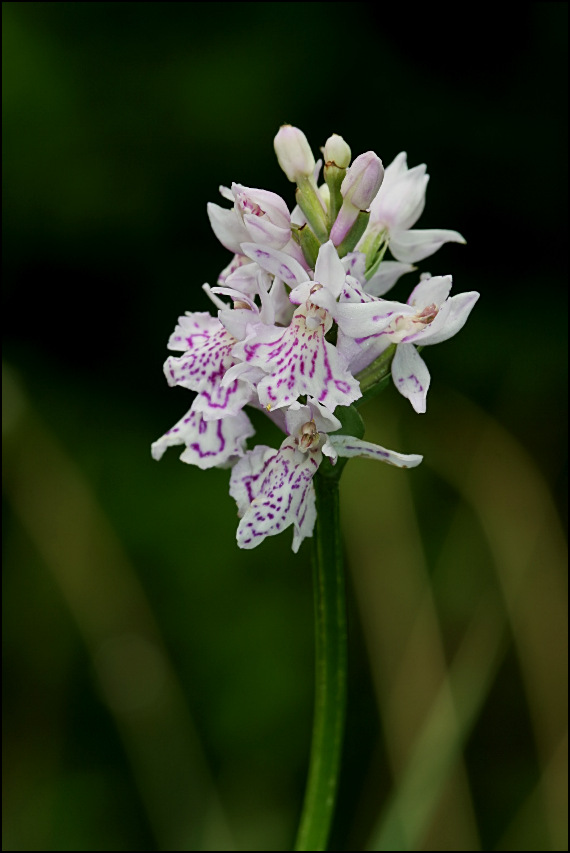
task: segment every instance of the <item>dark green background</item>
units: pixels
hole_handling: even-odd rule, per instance
[[[390,601],[391,571],[406,578],[405,542],[411,534],[394,507],[414,506],[446,661],[452,660],[487,579],[503,609],[504,651],[468,733],[464,757],[472,829],[451,828],[444,798],[413,849],[563,849],[564,817],[550,783],[564,694],[558,597],[566,482],[566,3],[534,3],[501,10],[494,6],[374,8],[364,3],[4,3],[3,8],[3,228],[6,419],[5,436],[5,849],[230,849],[290,849],[300,806],[310,734],[312,679],[310,546],[292,556],[289,532],[248,553],[235,547],[236,517],[226,471],[201,472],[181,464],[173,450],[157,465],[148,447],[190,407],[190,392],[168,388],[162,374],[166,342],[179,313],[209,309],[200,285],[213,282],[229,256],[210,231],[204,207],[231,180],[277,191],[292,205],[292,187],[277,166],[271,143],[280,123],[301,126],[316,152],[332,131],[344,136],[355,154],[373,148],[387,165],[403,149],[411,166],[426,161],[431,178],[420,227],[455,228],[467,237],[467,247],[450,244],[418,266],[435,274],[453,274],[455,291],[479,290],[481,298],[461,335],[426,354],[432,377],[427,416],[418,417],[392,389],[365,409],[369,439],[427,457],[418,472],[397,472],[357,462],[346,473],[347,558],[351,568],[351,692],[345,768],[334,838],[335,849],[358,849],[369,843],[398,775],[389,744],[390,675],[374,690],[378,661],[367,630],[359,565],[374,565],[396,624],[414,626],[413,597]],[[547,520],[538,532],[543,598],[530,582],[507,592],[496,565],[543,512]],[[560,690],[544,696],[526,675],[547,660]],[[460,486],[474,466],[489,494],[477,492],[480,520]],[[280,437],[257,415],[260,440],[276,445]],[[530,631],[515,613],[520,598],[530,604]],[[409,275],[393,291],[405,299],[414,280]],[[453,541],[451,571],[440,566]],[[532,709],[552,708],[541,724]]]

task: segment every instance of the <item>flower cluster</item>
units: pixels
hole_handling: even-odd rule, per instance
[[[404,152],[385,169],[374,151],[361,154],[352,161],[349,147],[339,135],[330,136],[323,150],[325,162],[320,186],[321,161],[316,162],[305,136],[299,129],[283,125],[274,141],[279,164],[296,187],[296,207],[291,214],[284,200],[273,192],[232,184],[219,190],[231,206],[207,205],[214,235],[233,256],[213,287],[203,287],[218,310],[216,318],[207,312],[188,312],[180,318],[167,347],[182,354],[168,357],[164,372],[170,385],[180,385],[197,393],[188,413],[152,446],[153,457],[159,460],[168,446],[184,445],[180,459],[203,468],[232,467],[230,492],[239,507],[238,546],[249,548],[293,525],[293,551],[312,533],[316,516],[313,477],[320,466],[335,466],[339,457],[365,456],[401,467],[416,467],[423,457],[396,453],[343,432],[339,416],[363,397],[358,375],[389,351],[394,385],[418,412],[425,412],[430,374],[416,347],[443,342],[461,329],[478,297],[476,291],[450,296],[452,277],[423,275],[405,304],[384,297],[401,276],[414,270],[413,264],[431,255],[446,242],[465,242],[457,231],[413,228],[424,207],[428,176],[424,165],[408,169]],[[246,441],[255,434],[245,406],[261,409],[286,435],[278,450],[261,445],[246,450]],[[395,260],[384,259],[388,248]]]

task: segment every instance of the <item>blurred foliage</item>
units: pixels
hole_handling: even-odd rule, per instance
[[[467,236],[467,248],[450,244],[420,266],[436,275],[453,272],[456,291],[479,290],[482,298],[460,336],[426,354],[433,377],[428,413],[420,419],[392,389],[364,408],[368,440],[426,457],[419,470],[402,472],[355,460],[342,478],[343,517],[350,577],[351,673],[347,739],[333,849],[564,850],[566,841],[565,583],[566,435],[566,306],[565,245],[567,4],[523,4],[507,17],[479,9],[466,24],[433,7],[381,9],[360,3],[7,3],[3,4],[4,399],[4,850],[290,849],[303,794],[312,712],[312,604],[308,545],[293,558],[288,533],[251,552],[238,552],[227,471],[201,472],[180,464],[173,450],[157,466],[148,448],[189,407],[191,394],[167,388],[162,373],[166,341],[180,312],[209,308],[200,284],[213,281],[229,258],[209,229],[204,206],[231,180],[275,190],[292,202],[292,188],[274,162],[271,139],[284,121],[301,126],[316,150],[333,130],[345,136],[355,153],[373,148],[387,164],[403,148],[411,165],[426,161],[432,178],[421,226],[455,228]],[[254,412],[260,442],[278,444],[274,427]],[[410,276],[394,289],[395,299],[408,296]]]

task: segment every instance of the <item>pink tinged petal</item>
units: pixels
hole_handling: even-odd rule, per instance
[[[265,216],[257,216],[254,214],[243,214],[243,220],[247,233],[247,240],[264,245],[268,245],[280,250],[288,243],[291,238],[291,231],[290,227],[284,228],[273,223]]]
[[[218,319],[212,316],[207,312],[190,312],[178,318],[178,323],[168,342],[168,349],[184,351],[204,347],[215,334],[220,333],[221,325]]]
[[[335,220],[330,232],[330,237],[335,246],[339,246],[345,238],[357,219],[360,209],[349,201],[345,200]]]
[[[226,277],[224,282],[218,282],[238,291],[251,297],[255,296],[257,292],[257,278],[259,267],[248,258],[245,258],[246,263],[241,265]]]
[[[245,441],[255,433],[253,427],[246,414],[240,411],[237,415],[213,421],[206,422],[200,413],[196,411],[193,405],[190,411],[176,425],[157,441],[153,443],[151,450],[154,459],[159,460],[169,446],[187,445],[180,458],[190,464],[194,464],[203,469],[214,467],[225,467],[237,457],[243,456]]]
[[[263,269],[283,280],[289,287],[293,287],[307,280],[307,272],[295,259],[283,252],[268,246],[261,246],[252,242],[247,242],[242,245],[242,251]]]
[[[367,210],[380,189],[384,176],[384,170],[381,159],[372,151],[368,151],[357,156],[348,169],[341,186],[341,192],[343,199],[361,210]]]
[[[241,243],[250,239],[247,231],[242,221],[234,209],[226,209],[212,203],[207,203],[207,210],[211,226],[215,235],[222,244],[224,246],[232,252],[238,254],[242,253],[240,247]]]
[[[253,206],[258,208],[277,226],[290,230],[290,214],[286,203],[282,197],[275,193],[266,190],[247,187],[233,183],[232,188],[235,199],[239,209],[245,212]]]
[[[312,396],[332,410],[338,405],[348,405],[361,396],[359,384],[347,370],[343,359],[332,344],[325,341],[325,334],[331,324],[330,316],[311,329],[310,321],[319,319],[312,316],[307,317],[307,306],[302,306],[295,311],[290,327],[284,330],[279,328],[261,330],[251,338],[236,347],[236,357],[260,367],[269,374],[258,386],[259,399],[268,409],[279,408],[290,404],[305,394]]]
[[[378,270],[365,284],[365,288],[368,293],[377,296],[382,296],[391,289],[401,276],[416,269],[412,264],[383,260]]]
[[[217,282],[220,285],[225,284],[228,277],[229,276],[242,266],[251,263],[250,259],[243,255],[239,254],[235,254],[232,260],[221,272],[218,277]]]
[[[346,272],[341,260],[339,258],[333,242],[330,240],[320,247],[316,264],[314,277],[315,281],[323,285],[335,298],[339,296],[343,287],[346,276]]]
[[[419,312],[428,307],[434,305],[438,308],[443,304],[448,297],[452,286],[452,275],[445,276],[436,276],[422,279],[412,292],[408,300],[408,304],[415,307]]]
[[[430,345],[440,343],[454,336],[465,324],[471,311],[478,299],[480,294],[477,292],[465,292],[449,298],[445,304],[448,308],[445,324],[440,328],[430,328],[435,326],[435,322],[426,328],[426,333],[422,338],[421,345]]]
[[[420,261],[433,254],[444,244],[448,242],[465,243],[465,239],[456,231],[441,229],[430,229],[426,230],[412,230],[390,231],[390,249],[395,258],[406,263],[414,263]]]
[[[362,440],[349,436],[330,436],[328,440],[340,457],[363,457],[382,461],[400,468],[410,468],[415,467],[421,463],[423,456],[416,454],[402,454]]]
[[[398,391],[410,401],[415,411],[419,413],[426,413],[426,397],[430,382],[430,376],[427,366],[415,348],[412,344],[401,343],[397,346],[395,355],[392,362],[391,370],[394,383]]]
[[[287,438],[276,455],[270,455],[266,447],[248,454],[235,466],[231,477],[230,492],[236,499],[239,509],[243,510],[247,499],[250,503],[243,513],[237,532],[238,547],[252,549],[268,536],[278,534],[291,525],[295,526],[297,549],[303,537],[311,534],[314,521],[312,494],[313,490],[312,479],[322,458],[320,452],[304,454],[297,449],[293,439]]]

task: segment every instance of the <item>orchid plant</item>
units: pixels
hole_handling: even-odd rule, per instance
[[[465,243],[458,231],[412,228],[423,211],[428,180],[425,164],[408,169],[406,154],[402,151],[386,169],[375,152],[368,151],[351,160],[350,147],[334,133],[322,149],[324,160],[316,162],[306,137],[299,129],[285,124],[273,140],[279,164],[296,189],[296,206],[292,212],[278,194],[233,183],[219,192],[231,206],[207,205],[213,232],[232,257],[213,287],[203,285],[218,313],[188,312],[179,318],[167,348],[182,354],[169,356],[164,367],[168,384],[182,386],[197,393],[187,414],[151,446],[153,458],[160,459],[168,446],[183,445],[182,461],[202,468],[231,467],[230,492],[238,508],[237,545],[246,550],[260,545],[265,538],[293,528],[292,550],[296,553],[305,538],[313,537],[316,629],[316,690],[313,738],[306,796],[295,850],[326,850],[338,781],[346,691],[346,631],[343,570],[339,520],[338,483],[347,458],[360,456],[408,469],[419,465],[423,456],[396,452],[363,440],[364,425],[356,408],[392,381],[418,414],[425,412],[430,373],[417,348],[443,342],[462,329],[479,295],[476,291],[450,296],[452,277],[422,274],[405,304],[384,297],[401,276],[415,271],[414,264],[434,254],[446,242]],[[245,410],[248,405],[264,412],[285,435],[279,448],[246,445],[256,432]]]

